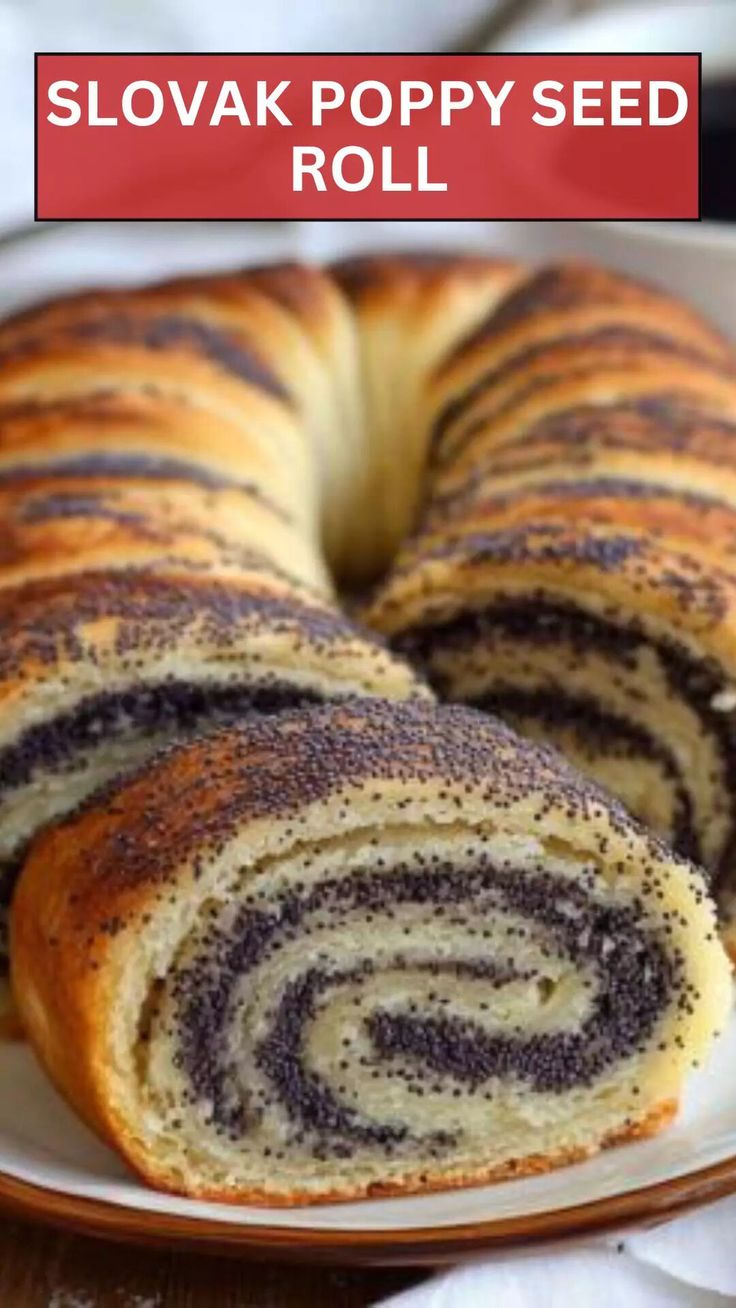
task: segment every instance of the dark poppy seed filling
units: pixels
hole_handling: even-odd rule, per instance
[[[125,483],[130,480],[154,483],[183,482],[207,491],[228,490],[238,491],[254,499],[285,522],[293,521],[288,513],[265,494],[256,482],[227,475],[190,460],[136,452],[97,451],[0,467],[0,488],[30,485],[49,479],[67,481],[95,481],[100,480]]]
[[[715,857],[708,858],[717,891],[730,889],[736,870],[736,725],[731,714],[718,709],[718,695],[724,691],[725,675],[714,659],[699,659],[682,642],[645,632],[634,618],[618,622],[536,594],[521,600],[504,599],[478,612],[465,612],[440,623],[413,628],[395,638],[394,646],[421,669],[440,696],[458,698],[451,673],[434,662],[440,653],[462,652],[481,641],[492,652],[495,639],[518,642],[519,648],[550,647],[563,643],[575,655],[598,652],[621,671],[635,672],[637,656],[644,647],[654,651],[674,700],[686,704],[715,748],[721,770],[720,787],[729,811],[729,829]],[[619,751],[627,747],[630,759],[644,758],[656,763],[674,790],[674,829],[669,835],[679,852],[689,857],[703,858],[703,831],[696,830],[690,781],[664,741],[658,741],[636,723],[608,712],[605,706],[568,692],[562,683],[530,690],[493,681],[493,662],[489,657],[488,688],[471,698],[475,705],[512,718],[533,718],[541,725],[566,726],[596,742],[599,749]]]
[[[595,897],[585,877],[574,880],[550,872],[497,867],[481,854],[474,867],[400,863],[385,871],[357,871],[286,891],[262,908],[252,895],[228,927],[208,927],[193,958],[174,973],[170,986],[174,1003],[172,1036],[192,1100],[205,1105],[208,1118],[219,1132],[234,1139],[245,1136],[275,1104],[288,1123],[289,1139],[301,1143],[307,1138],[314,1157],[346,1156],[360,1146],[390,1152],[419,1138],[400,1119],[373,1120],[309,1064],[309,1026],[339,988],[357,986],[361,1021],[371,1047],[365,1075],[398,1076],[421,1094],[458,1085],[464,1094],[492,1090],[496,1081],[521,1081],[537,1093],[556,1093],[591,1085],[606,1069],[643,1050],[677,989],[689,1003],[677,966],[644,918],[641,904],[613,905]],[[494,997],[515,981],[540,979],[514,965],[514,927],[509,925],[509,958],[457,953],[430,959],[416,955],[413,938],[397,952],[382,953],[381,921],[388,928],[403,909],[479,931],[493,919],[523,920],[548,957],[554,956],[584,974],[590,994],[586,1012],[576,1028],[525,1033],[494,1030]],[[264,980],[286,943],[305,941],[303,972],[291,969],[253,1038],[252,1056],[264,1084],[240,1083],[237,1062],[228,1046],[228,1031],[245,1017],[246,1004],[257,1001]],[[346,967],[330,958],[329,937],[319,936],[322,927],[359,925],[367,916],[376,944],[375,953]],[[478,1020],[454,1014],[439,1002],[432,978],[445,975],[486,981]],[[371,979],[386,969],[418,974],[412,1002],[379,1003],[367,1012]],[[452,1131],[421,1135],[422,1144],[435,1153],[458,1142]],[[242,982],[260,968],[250,997]]]
[[[722,467],[736,432],[736,422],[711,411],[702,397],[674,392],[660,392],[609,405],[577,404],[539,419],[523,430],[499,439],[472,464],[456,489],[432,496],[432,509],[453,505],[493,476],[535,472],[564,463],[570,469],[585,468],[608,451],[649,455],[653,452],[676,457],[693,451],[705,463]]]
[[[554,312],[609,304],[613,307],[630,299],[631,292],[650,291],[644,284],[630,275],[616,274],[615,281],[600,270],[578,269],[570,265],[558,265],[540,269],[523,278],[485,318],[459,341],[449,357],[450,362],[460,357],[464,353],[496,338],[534,316],[549,311]]]
[[[523,496],[546,496],[558,500],[584,500],[588,503],[602,501],[604,508],[606,500],[660,500],[675,505],[684,504],[693,509],[731,509],[730,501],[714,493],[707,493],[670,486],[660,481],[648,479],[636,480],[621,476],[605,476],[585,477],[578,474],[572,479],[551,479],[531,482],[523,487]],[[486,490],[481,498],[478,493],[477,486],[471,477],[468,485],[460,491],[456,490],[443,499],[438,496],[433,507],[436,517],[450,522],[460,509],[482,505],[484,512],[490,513],[518,502],[520,493],[518,485],[508,490],[494,491]],[[463,504],[463,495],[468,502]]]
[[[290,1119],[299,1128],[320,1139],[313,1149],[314,1157],[349,1156],[351,1143],[382,1148],[389,1152],[394,1146],[416,1139],[405,1124],[391,1122],[374,1122],[363,1117],[359,1111],[343,1104],[323,1079],[307,1068],[305,1044],[309,1024],[316,1014],[319,1000],[337,986],[359,982],[373,974],[372,964],[367,963],[348,970],[327,972],[313,967],[285,987],[270,1033],[258,1046],[256,1060]],[[434,1131],[420,1142],[434,1150],[454,1145],[457,1138],[447,1131]],[[247,1128],[247,1119],[237,1121],[241,1131]]]
[[[4,792],[28,782],[37,769],[58,770],[68,763],[75,763],[79,752],[108,738],[128,734],[188,733],[211,722],[219,725],[232,722],[249,713],[267,714],[322,702],[323,697],[314,689],[275,682],[222,685],[171,680],[151,685],[142,684],[124,690],[100,694],[83,699],[73,710],[27,729],[17,741],[0,752],[1,798]]]
[[[596,535],[591,532],[575,537],[561,524],[554,521],[507,527],[472,533],[422,549],[422,563],[457,559],[461,554],[470,556],[475,563],[496,563],[500,565],[528,564],[534,561],[567,561],[588,564],[605,572],[614,572],[639,559],[646,559],[649,551],[645,540],[631,533],[613,532],[606,535]],[[401,562],[394,571],[395,578],[410,575],[412,564]]]
[[[699,837],[686,776],[673,751],[642,725],[601,707],[592,696],[569,693],[564,687],[529,689],[498,683],[488,692],[465,701],[468,705],[493,714],[511,723],[523,733],[530,722],[541,723],[547,740],[553,740],[560,730],[572,731],[583,750],[596,754],[603,745],[606,754],[631,759],[642,759],[654,763],[672,789],[672,842],[681,853],[696,862],[702,861]]]
[[[64,324],[52,331],[35,328],[0,351],[0,362],[5,364],[42,354],[44,350],[58,343],[85,342],[95,344],[135,347],[156,353],[184,353],[202,357],[244,382],[254,386],[284,403],[288,403],[288,394],[272,371],[237,336],[200,319],[175,312],[138,313],[122,306],[118,311],[80,321]]]
[[[536,342],[505,358],[494,367],[481,372],[475,381],[447,403],[435,421],[432,434],[432,444],[438,446],[451,427],[474,403],[485,395],[493,396],[496,386],[516,374],[523,377],[527,370],[549,355],[561,350],[582,351],[592,349],[601,351],[600,367],[606,367],[605,351],[611,352],[614,365],[627,352],[643,351],[681,358],[685,361],[713,365],[712,354],[659,332],[621,324],[608,324],[580,333],[571,333]]]
[[[90,518],[148,530],[149,538],[160,539],[162,532],[162,523],[150,526],[148,516],[144,512],[128,509],[116,502],[107,489],[101,493],[81,494],[53,491],[27,499],[20,507],[17,515],[20,522],[34,525],[63,519]]]
[[[452,430],[452,441],[450,432],[436,442],[434,450],[434,463],[439,470],[452,466],[453,461],[474,453],[473,444],[486,433],[491,424],[512,418],[530,402],[544,400],[547,392],[554,393],[561,380],[560,369],[550,363],[550,371],[537,374],[522,382],[511,396],[497,403],[479,416]],[[579,363],[565,372],[564,383],[584,388],[600,379],[601,373],[600,363],[591,363],[586,366]],[[612,369],[624,372],[627,364],[620,360],[611,362]],[[709,365],[710,370],[715,376],[719,370],[713,365]],[[653,385],[652,395],[655,399],[659,391]],[[706,364],[700,363],[700,368],[705,369]],[[553,402],[549,407],[554,413]]]
[[[288,708],[305,707],[323,702],[324,697],[314,689],[276,682],[224,685],[174,681],[147,686],[143,684],[128,689],[84,698],[73,710],[27,729],[16,742],[0,751],[0,803],[8,800],[8,794],[43,773],[59,773],[80,767],[87,750],[98,749],[109,739],[152,737],[152,745],[230,724],[248,714],[273,714]],[[7,966],[7,913],[24,857],[15,849],[9,858],[0,861],[0,976]]]

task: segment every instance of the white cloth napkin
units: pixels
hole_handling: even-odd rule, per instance
[[[298,6],[287,0],[206,0],[99,0],[93,8],[84,0],[0,0],[0,156],[3,166],[0,229],[30,217],[32,186],[32,96],[31,55],[32,49],[247,50],[425,49],[444,45],[488,9],[489,0],[304,0]],[[319,258],[376,246],[485,245],[538,256],[554,247],[555,225],[358,223],[354,224],[186,224],[173,229],[155,225],[110,225],[56,230],[1,254],[0,313],[18,304],[84,285],[138,280],[196,268],[224,266],[260,259],[299,256]],[[585,1245],[482,1259],[443,1273],[386,1302],[395,1308],[599,1308],[720,1305],[736,1301],[736,1200],[728,1200],[654,1230]],[[565,0],[549,0],[558,14]]]
[[[498,1308],[634,1308],[718,1308],[736,1301],[736,1200],[728,1199],[651,1231],[625,1237],[620,1241],[602,1241],[554,1252],[547,1251],[474,1262],[442,1273],[406,1292],[383,1301],[381,1308]]]

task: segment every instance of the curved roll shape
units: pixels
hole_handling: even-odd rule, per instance
[[[498,714],[524,734],[553,744],[685,855],[710,868],[729,947],[736,955],[736,367],[733,352],[684,310],[649,289],[594,269],[565,266],[518,280],[488,319],[450,351],[427,382],[422,413],[429,444],[425,494],[414,530],[363,610],[365,620],[390,638],[396,651],[408,657],[443,699],[471,704]]]
[[[27,844],[37,830],[167,743],[260,712],[359,694],[399,699],[432,693],[494,710],[528,734],[554,743],[681,850],[711,868],[729,941],[736,890],[736,655],[732,633],[736,535],[736,374],[732,349],[685,307],[628,279],[574,264],[534,272],[507,260],[427,254],[348,260],[328,270],[290,265],[172,281],[150,288],[86,293],[21,313],[0,326],[0,990],[5,967],[4,918]],[[378,590],[354,608],[374,636],[349,621],[337,594],[361,592],[380,576]]]
[[[320,540],[318,454],[299,404],[299,385],[309,389],[315,428],[320,412],[331,417],[358,403],[357,388],[342,381],[340,325],[349,313],[327,276],[299,269],[159,287],[149,292],[94,293],[42,307],[0,325],[0,1028],[12,1026],[7,989],[6,913],[29,840],[47,822],[67,812],[99,785],[141,762],[166,743],[250,715],[357,694],[398,697],[423,693],[408,667],[348,620],[337,607]],[[269,344],[280,369],[293,365],[295,388],[289,392],[268,357]],[[329,368],[323,355],[325,334],[337,342]]]
[[[75,576],[73,585],[56,577],[0,592],[0,683],[3,711],[0,723],[0,1026],[14,1028],[7,986],[7,911],[29,841],[41,826],[63,814],[112,777],[135,766],[168,743],[255,714],[270,714],[291,706],[319,703],[357,693],[401,696],[421,693],[406,668],[324,603],[282,582],[267,568],[260,574],[252,567],[226,579],[107,571]]]
[[[227,1201],[290,1204],[467,1184],[545,1169],[660,1128],[674,1112],[685,1072],[701,1057],[729,1009],[729,971],[700,872],[678,859],[552,753],[522,741],[495,721],[469,710],[364,700],[262,718],[171,751],[35,842],[12,909],[14,982],[28,1031],[53,1079],[76,1108],[152,1185]]]

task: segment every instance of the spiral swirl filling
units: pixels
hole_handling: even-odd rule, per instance
[[[156,988],[139,1031],[142,1049],[155,1044],[152,1033],[165,1029],[185,1102],[201,1114],[207,1127],[228,1141],[255,1142],[265,1157],[288,1158],[293,1150],[307,1151],[314,1159],[349,1158],[359,1151],[401,1156],[419,1147],[434,1157],[461,1144],[469,1100],[494,1101],[509,1084],[554,1097],[591,1085],[623,1061],[645,1050],[674,995],[688,1003],[688,987],[639,901],[621,903],[603,899],[594,872],[572,877],[550,869],[502,866],[476,849],[472,866],[456,866],[439,856],[407,860],[386,868],[364,868],[282,888],[277,896],[252,893],[226,920],[214,909],[212,922]],[[385,1112],[376,1111],[375,1085],[385,1091]]]
[[[732,890],[736,863],[736,728],[733,715],[720,707],[727,680],[714,659],[699,656],[680,641],[644,630],[635,619],[604,617],[537,594],[520,599],[499,599],[482,610],[465,613],[403,632],[393,644],[420,668],[440,695],[496,714],[522,732],[557,744],[576,764],[620,796],[643,820],[666,837],[680,854],[710,867],[716,892]],[[661,793],[669,796],[666,820],[640,809],[626,787],[637,775],[626,763],[651,769]],[[695,767],[683,761],[691,756],[693,742],[699,742],[705,762]],[[625,767],[613,776],[605,769],[610,758],[620,760]],[[598,659],[597,667],[583,684],[585,659]],[[662,702],[688,716],[676,722],[672,713],[662,712]],[[652,680],[652,658],[656,663],[656,682]],[[623,790],[615,783],[623,777]]]

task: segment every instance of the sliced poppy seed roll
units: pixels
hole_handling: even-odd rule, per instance
[[[326,274],[296,266],[213,278],[185,279],[142,291],[93,292],[26,311],[0,325],[0,995],[0,1025],[8,1025],[6,916],[27,843],[40,826],[70,810],[101,783],[139,763],[164,745],[248,715],[360,693],[397,697],[419,693],[413,673],[339,613],[321,539],[331,528],[322,504],[331,478],[352,465],[350,449],[360,433],[357,355],[349,309]],[[328,462],[320,446],[338,423],[347,431],[344,454]]]
[[[463,1185],[544,1170],[660,1129],[674,1114],[684,1078],[729,1012],[730,974],[701,872],[674,856],[554,754],[523,741],[497,722],[469,710],[363,700],[254,721],[171,751],[36,841],[21,877],[11,919],[14,979],[29,1037],[57,1085],[79,1112],[147,1181],[166,1190],[235,1202],[293,1204]]]
[[[636,282],[572,264],[535,272],[508,261],[442,253],[352,259],[329,270],[290,265],[175,280],[149,288],[85,293],[20,313],[0,326],[0,824],[1,899],[7,901],[26,842],[39,826],[166,742],[231,720],[243,712],[359,693],[397,698],[419,694],[415,674],[342,617],[335,590],[373,580],[405,541],[391,575],[364,615],[446,695],[495,709],[529,733],[555,742],[683,850],[714,868],[725,917],[731,892],[733,801],[731,602],[736,494],[730,447],[736,422],[736,377],[731,348],[686,308]],[[594,640],[610,652],[591,654],[591,613],[625,635]],[[541,634],[518,634],[541,603]]]
[[[552,268],[515,286],[488,321],[436,368],[427,388],[425,419],[431,434],[427,489],[414,531],[363,611],[367,621],[388,636],[443,697],[496,712],[527,736],[552,743],[684,854],[710,869],[728,944],[736,956],[736,365],[732,350],[687,312],[646,288],[590,268]]]
[[[292,705],[316,703],[357,693],[399,696],[423,693],[406,667],[320,600],[281,580],[267,562],[224,580],[186,571],[164,575],[123,570],[62,576],[0,590],[0,922],[2,926],[27,843],[40,826],[73,808],[96,787],[146,758],[167,743],[253,713],[268,714]],[[6,974],[7,960],[4,930],[0,929],[0,966]]]

